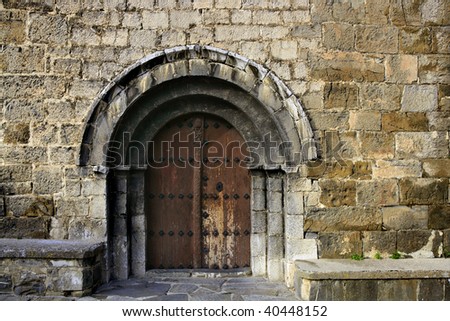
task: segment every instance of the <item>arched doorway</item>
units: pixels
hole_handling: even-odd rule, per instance
[[[288,277],[293,269],[294,261],[302,251],[298,241],[303,238],[303,202],[298,190],[290,190],[289,179],[295,178],[303,163],[316,157],[316,148],[311,127],[300,103],[290,89],[273,73],[264,67],[235,53],[207,46],[190,45],[164,50],[147,56],[128,68],[105,88],[94,103],[86,123],[78,161],[79,166],[90,167],[96,172],[106,174],[107,198],[104,209],[108,226],[107,245],[107,269],[110,278],[125,279],[131,275],[144,276],[150,265],[150,229],[147,225],[148,212],[147,191],[150,185],[148,142],[153,140],[171,122],[187,115],[208,115],[234,127],[247,145],[252,147],[249,171],[251,186],[248,201],[251,210],[241,211],[250,217],[250,266],[252,274],[267,276],[273,280],[280,280]],[[205,266],[243,265],[222,258],[215,262],[194,256],[201,267],[203,259]],[[209,185],[212,194],[217,193],[218,181]],[[185,229],[164,229],[168,232],[186,233]],[[168,190],[164,193],[164,199],[171,194],[175,201],[175,192]],[[196,208],[200,208],[203,199],[199,199]],[[205,202],[205,209],[215,205]],[[209,241],[200,239],[200,245]],[[229,228],[226,233],[235,232]]]
[[[147,269],[181,269],[190,268],[229,269],[250,267],[250,210],[251,178],[247,165],[250,159],[242,136],[231,124],[219,117],[202,113],[184,115],[174,119],[167,124],[158,132],[149,149],[149,164],[146,175],[146,210],[147,232],[146,261]]]

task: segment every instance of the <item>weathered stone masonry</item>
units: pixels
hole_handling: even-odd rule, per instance
[[[326,1],[322,0],[177,0],[94,0],[3,0],[0,5],[0,100],[1,104],[0,153],[0,238],[85,239],[107,241],[111,235],[107,204],[107,175],[97,171],[102,162],[82,163],[80,159],[92,113],[121,75],[129,75],[135,63],[170,48],[196,44],[225,50],[227,56],[238,53],[243,61],[262,66],[299,99],[296,115],[311,126],[318,149],[318,159],[301,163],[296,173],[264,171],[253,177],[253,200],[262,202],[253,206],[252,223],[257,252],[252,252],[252,268],[292,284],[293,260],[303,258],[349,258],[353,253],[373,258],[376,252],[385,258],[397,251],[410,257],[441,257],[450,251],[449,158],[450,105],[449,46],[449,2],[444,0],[391,1],[361,0]],[[196,59],[207,64],[215,61],[211,57],[185,58],[188,64]],[[272,85],[274,101],[285,101],[280,92]],[[126,193],[126,185],[114,190],[118,199]],[[222,66],[232,66],[226,59]]]

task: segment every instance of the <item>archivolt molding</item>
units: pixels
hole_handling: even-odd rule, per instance
[[[156,52],[138,61],[126,69],[100,93],[92,105],[91,112],[86,123],[78,161],[78,165],[107,166],[104,149],[112,138],[116,127],[120,122],[127,109],[149,92],[158,86],[183,77],[209,77],[227,82],[235,85],[258,101],[265,109],[265,113],[271,116],[283,139],[289,141],[292,145],[292,149],[304,153],[301,162],[313,159],[317,157],[313,134],[311,127],[300,102],[280,78],[260,64],[232,52],[208,46],[190,45],[177,47]]]

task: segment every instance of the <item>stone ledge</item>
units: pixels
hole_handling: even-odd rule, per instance
[[[96,241],[84,240],[59,240],[37,239],[0,239],[0,258],[32,258],[55,259],[81,259],[95,257],[104,249],[104,243]]]
[[[312,280],[324,280],[337,279],[341,280],[362,279],[404,279],[427,278],[450,278],[450,259],[401,259],[397,260],[391,259],[376,260],[374,259],[368,259],[360,261],[340,259],[321,259],[317,260],[302,260],[296,261],[296,275],[299,277]]]
[[[400,300],[417,301],[430,300],[437,301],[450,301],[450,259],[406,259],[396,260],[390,259],[378,260],[370,259],[362,261],[354,261],[342,259],[320,259],[318,260],[303,260],[295,262],[296,268],[294,281],[296,296],[302,300],[329,301],[396,301]]]

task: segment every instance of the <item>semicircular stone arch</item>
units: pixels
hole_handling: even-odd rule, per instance
[[[107,188],[104,210],[108,228],[107,237],[107,268],[110,278],[125,279],[131,275],[144,276],[146,272],[146,251],[149,240],[145,226],[147,218],[145,203],[147,156],[144,144],[155,138],[165,125],[182,116],[192,114],[203,114],[222,119],[236,129],[246,142],[259,144],[256,150],[260,161],[250,167],[251,191],[251,203],[249,215],[251,225],[250,252],[251,270],[253,274],[267,276],[273,280],[285,279],[288,284],[292,281],[289,272],[302,251],[300,244],[303,237],[303,198],[297,197],[298,192],[289,190],[289,182],[304,162],[317,158],[316,146],[310,124],[300,102],[291,91],[275,74],[264,67],[235,53],[207,46],[192,45],[172,48],[152,54],[140,60],[125,70],[101,92],[93,104],[85,126],[78,161],[79,166],[91,166],[103,173]],[[274,151],[266,148],[267,138]],[[144,148],[143,154],[139,152],[139,148]],[[130,152],[138,150],[137,156]]]
[[[316,158],[317,154],[310,124],[300,102],[288,87],[272,72],[260,65],[235,53],[207,46],[192,45],[177,47],[154,53],[140,60],[125,70],[103,90],[93,104],[84,131],[78,162],[79,166],[112,166],[107,160],[107,151],[111,141],[123,143],[122,138],[115,137],[121,128],[132,134],[136,128],[127,128],[122,122],[131,111],[140,118],[150,118],[152,113],[162,112],[153,106],[158,105],[157,94],[165,87],[164,91],[173,90],[171,94],[165,93],[166,104],[171,99],[193,96],[206,96],[226,101],[248,119],[248,123],[257,128],[269,128],[264,134],[252,138],[261,142],[264,135],[270,133],[270,139],[275,140],[277,146],[289,146],[289,151],[285,152],[283,161],[273,164],[273,155],[264,155],[260,167],[268,169],[276,167],[295,172],[299,164]],[[139,121],[134,116],[132,122],[135,126]],[[147,106],[138,110],[135,106]],[[183,91],[189,85],[189,92]],[[159,106],[163,105],[163,101],[159,101]]]

